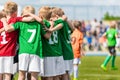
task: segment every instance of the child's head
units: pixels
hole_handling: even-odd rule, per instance
[[[39,11],[39,17],[47,20],[50,20],[51,16],[51,7],[47,6],[44,6],[40,8]]]
[[[64,15],[64,11],[60,8],[56,7],[54,7],[53,6],[52,11],[51,17],[62,17]]]
[[[35,8],[33,6],[27,5],[29,6],[25,6],[22,10],[22,14],[21,15],[23,16],[27,14],[28,13],[36,14],[35,13]]]
[[[17,12],[18,8],[17,4],[14,2],[9,1],[11,2],[6,2],[4,6],[4,10],[6,14],[6,15],[13,16],[17,16]]]
[[[76,28],[81,30],[82,26],[82,23],[79,21],[75,21],[77,20],[73,21],[73,26]]]
[[[6,15],[3,9],[1,12],[0,10],[0,19],[4,17],[6,17]]]
[[[116,21],[111,21],[110,24],[110,28],[116,28],[116,24],[117,26]]]

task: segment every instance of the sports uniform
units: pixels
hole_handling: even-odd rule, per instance
[[[9,33],[7,32],[2,32],[0,36],[0,73],[11,73],[12,75],[13,71],[13,57],[15,56],[16,52],[16,48],[17,42],[16,44],[18,36],[18,32],[16,31],[14,31]],[[22,17],[14,17],[16,18],[11,18],[8,20],[8,24],[14,23],[20,21],[22,21]],[[1,28],[3,27],[3,24],[0,24]]]
[[[116,40],[115,34],[116,36],[117,32],[115,29],[110,29],[106,32],[107,40],[108,48],[110,53],[115,53]],[[112,50],[113,49],[115,50]]]
[[[60,75],[65,73],[64,67],[64,63],[62,53],[62,51],[60,39],[58,36],[58,31],[54,31],[56,32],[53,32],[50,39],[48,40],[43,37],[42,38],[43,47],[42,50],[43,48],[44,63],[44,74],[41,76],[46,77],[55,76]],[[46,26],[46,27],[50,27],[50,23],[46,20],[44,20],[44,22]],[[57,25],[57,23],[54,24]]]
[[[63,19],[59,19],[55,22],[58,22],[59,24],[59,22],[64,24],[64,27],[63,25],[62,29],[59,30],[59,33],[62,46],[62,50],[63,56],[65,63],[65,70],[71,72],[73,68],[73,53],[72,49],[70,36],[71,32],[69,26],[67,22],[62,20]]]
[[[23,22],[18,22],[14,24],[13,25],[13,26],[15,30],[19,30],[19,70],[21,70],[31,72],[40,72],[40,58],[42,58],[42,48],[41,35],[41,31],[42,25],[40,23],[36,22],[25,22],[27,23]]]
[[[112,28],[111,28],[107,30],[105,34],[106,34],[107,40],[108,49],[110,54],[110,55],[107,56],[105,60],[101,66],[102,69],[106,71],[108,69],[106,67],[111,58],[112,58],[112,60],[111,69],[116,70],[117,70],[116,66],[115,66],[116,52],[115,48],[116,44],[116,37],[117,33],[116,29]]]
[[[74,60],[73,64],[79,64],[79,58],[80,60],[81,54],[81,46],[83,42],[83,33],[81,32],[77,29],[75,29],[71,35],[71,38],[75,40],[72,40],[72,47],[74,55]],[[77,58],[78,60],[76,60]]]
[[[72,47],[74,55],[73,68],[74,66],[73,70],[74,74],[74,80],[79,80],[77,79],[78,77],[78,64],[81,63],[80,58],[81,58],[81,54],[82,50],[81,49],[83,48],[81,48],[83,41],[83,34],[79,29],[75,28],[75,29],[71,35],[72,41]]]

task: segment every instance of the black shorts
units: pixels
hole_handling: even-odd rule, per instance
[[[115,46],[108,46],[108,49],[111,54],[112,54],[116,53]]]
[[[14,57],[14,63],[18,63],[18,49],[17,52],[15,56]]]

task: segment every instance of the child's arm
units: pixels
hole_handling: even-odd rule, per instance
[[[71,30],[74,31],[75,29],[75,28],[72,23],[72,22],[67,20],[67,22]]]
[[[10,26],[7,22],[6,18],[2,18],[1,20],[3,23],[4,29],[3,27],[4,31],[10,32],[14,31],[14,28],[11,23]]]
[[[0,34],[4,31],[6,30],[3,28],[0,29]]]
[[[67,16],[64,15],[61,17],[57,19],[61,19],[67,22],[71,30],[74,31],[75,28],[74,27],[71,21],[68,20]]]
[[[47,32],[44,36],[47,40],[48,39],[51,37],[52,32],[48,31]],[[51,26],[50,26],[49,30],[50,29],[54,27],[54,22],[53,21],[49,21]]]
[[[35,20],[41,23],[42,25],[43,23],[43,19],[31,13],[29,13],[27,14],[34,18],[34,20]]]
[[[118,38],[118,31],[116,31],[115,37]]]
[[[79,51],[81,51],[81,55],[84,56],[85,54],[83,47],[83,44],[80,45],[81,50]]]
[[[115,37],[118,38],[118,34],[116,34]]]
[[[22,18],[22,22],[31,22],[36,20],[34,18],[30,16],[31,17],[24,17]]]
[[[83,38],[83,33],[79,36],[81,36],[80,39],[79,43],[80,47],[81,55],[84,56],[85,54],[83,47],[83,42],[84,36]]]
[[[106,36],[106,32],[101,36],[105,38]]]
[[[71,30],[74,31],[75,29],[71,21],[68,20],[67,16],[63,15],[62,18],[63,20],[67,22]]]
[[[46,29],[48,28],[44,29],[49,32],[53,32],[58,30],[62,28],[63,26],[63,24],[61,23],[52,28]]]
[[[42,18],[40,18],[37,16],[31,13],[27,13],[27,14],[22,16],[22,21],[24,22],[28,22],[37,21],[41,23],[42,25],[43,23],[43,22]]]
[[[46,35],[45,33],[44,38],[49,39],[50,38],[52,33],[50,32],[46,32]]]

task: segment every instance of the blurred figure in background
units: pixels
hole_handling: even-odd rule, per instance
[[[93,50],[93,46],[92,41],[93,43],[93,37],[91,33],[92,32],[87,31],[86,34],[85,38],[86,42],[85,45],[86,45],[88,50]]]
[[[116,22],[114,21],[113,20],[110,24],[110,28],[103,34],[104,35],[102,36],[107,38],[107,42],[109,53],[109,54],[104,61],[101,66],[101,67],[105,72],[107,69],[107,67],[106,67],[111,58],[112,58],[112,62],[111,67],[112,70],[117,70],[116,66],[115,66],[116,52],[115,48],[116,44],[117,33],[116,26]]]
[[[116,43],[117,50],[120,50],[119,47],[120,49],[120,22],[117,22],[117,28],[118,36],[116,40],[117,40],[117,45]]]

